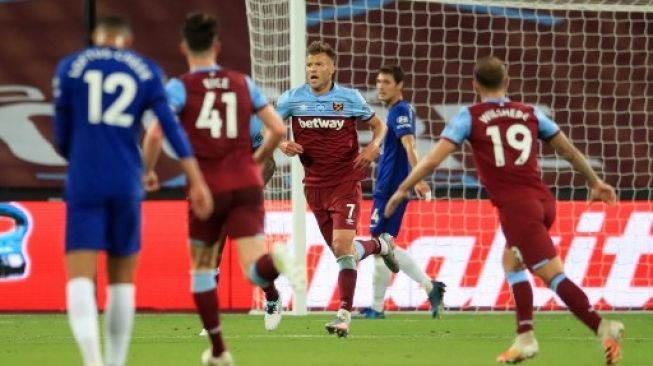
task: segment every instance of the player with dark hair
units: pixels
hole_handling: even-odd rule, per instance
[[[376,168],[376,177],[370,228],[370,234],[374,237],[383,237],[387,241],[393,243],[399,232],[408,201],[403,202],[390,218],[384,218],[383,213],[387,200],[416,164],[418,160],[415,137],[415,113],[411,105],[403,99],[404,73],[400,66],[387,66],[381,68],[377,76],[376,85],[379,100],[389,107],[387,119],[388,130],[383,145],[383,150]],[[412,257],[403,248],[395,247],[395,254],[399,268],[424,289],[431,306],[431,311],[434,318],[440,315],[445,286],[442,282],[434,281],[421,269],[417,265]],[[362,309],[358,317],[370,319],[385,319],[384,307],[385,295],[390,279],[390,272],[380,259],[376,258],[373,280],[373,303],[371,307]],[[419,181],[415,187],[415,192],[418,198],[430,200],[431,190],[426,181]]]
[[[479,103],[464,108],[448,123],[433,150],[419,163],[402,183],[386,205],[385,216],[389,217],[408,196],[408,190],[429,174],[450,154],[466,140],[470,143],[480,178],[498,212],[507,245],[503,254],[503,266],[515,301],[517,320],[517,336],[513,344],[496,358],[498,362],[515,363],[535,356],[539,349],[533,330],[533,294],[526,269],[538,276],[556,293],[574,315],[598,336],[605,350],[606,364],[616,364],[621,357],[620,343],[625,329],[621,322],[603,319],[591,306],[584,291],[565,276],[562,262],[548,233],[555,217],[555,199],[542,180],[537,162],[538,138],[548,143],[580,173],[584,176],[590,189],[590,200],[613,204],[616,200],[615,189],[600,179],[582,154],[559,129],[558,125],[533,106],[507,99],[508,77],[504,63],[496,57],[485,57],[477,62],[474,72],[473,86],[480,99]]]
[[[55,111],[54,120],[56,146],[69,163],[65,194],[67,212],[66,229],[66,267],[69,280],[66,287],[66,299],[69,322],[83,358],[85,365],[103,365],[99,342],[94,282],[98,252],[103,251],[107,253],[108,292],[106,310],[106,365],[125,365],[134,316],[134,276],[140,244],[141,213],[143,167],[138,142],[141,131],[140,123],[143,113],[151,108],[159,119],[164,132],[181,161],[181,165],[188,178],[190,203],[194,213],[201,218],[207,218],[212,212],[211,196],[194,157],[186,136],[167,105],[160,68],[153,62],[128,49],[132,42],[132,34],[129,24],[121,17],[109,16],[100,20],[93,34],[94,46],[68,56],[59,63],[54,80]]]
[[[191,289],[203,326],[207,330],[212,346],[201,355],[204,365],[233,365],[234,361],[224,344],[220,322],[215,273],[218,244],[226,235],[234,239],[237,245],[242,269],[252,283],[270,291],[276,291],[273,282],[281,272],[285,274],[295,289],[305,285],[305,280],[284,246],[274,246],[271,255],[266,253],[263,229],[264,212],[261,170],[259,165],[269,158],[287,132],[282,120],[248,76],[220,67],[215,61],[220,50],[217,20],[206,13],[192,13],[187,16],[183,27],[181,48],[187,59],[190,72],[169,81],[166,88],[169,100],[188,135],[216,204],[214,213],[205,221],[191,214],[189,218],[190,249],[192,260],[192,280]],[[161,139],[153,124],[144,140],[144,154],[148,186],[156,187],[156,176],[153,171]],[[260,147],[252,154],[251,117],[254,113],[259,117],[267,130]]]
[[[281,314],[283,309],[282,301],[274,283],[270,283],[270,285],[262,289],[266,295],[264,322],[266,330],[273,330],[277,328],[281,320]],[[252,141],[252,147],[253,151],[259,148],[263,142],[265,130],[263,124],[258,116],[252,115],[250,125],[250,134]],[[151,135],[148,139],[147,149],[152,153],[153,159],[157,159],[160,151],[163,137],[160,128],[154,124],[147,133]],[[276,168],[276,164],[272,155],[265,160],[262,166],[263,185],[266,185],[272,178]],[[226,239],[223,234],[216,242],[217,251],[215,260],[217,264],[215,278],[217,287],[220,276],[220,269],[222,254],[226,243]],[[152,171],[147,181],[147,191],[155,191],[160,188],[156,173]],[[208,335],[206,329],[202,329],[198,335],[203,336]]]
[[[339,266],[338,286],[341,300],[340,307],[335,320],[325,325],[327,332],[343,337],[348,336],[357,275],[357,262],[371,254],[382,254],[385,261],[394,272],[398,271],[391,244],[374,238],[366,241],[354,240],[359,219],[362,196],[360,180],[366,177],[365,168],[377,158],[386,129],[385,125],[373,112],[358,90],[342,87],[334,82],[336,54],[333,48],[327,43],[317,41],[310,44],[307,49],[306,66],[307,84],[287,91],[278,98],[277,109],[284,119],[291,118],[294,141],[283,141],[279,148],[288,156],[298,155],[305,171],[304,188],[307,201],[316,218],[321,232],[327,244],[335,255]],[[365,121],[373,130],[372,140],[360,153],[356,127],[357,120]]]

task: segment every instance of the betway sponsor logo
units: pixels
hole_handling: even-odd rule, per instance
[[[643,211],[622,204],[623,209],[609,212],[582,211],[586,203],[560,202],[560,213],[578,212],[572,217],[560,215],[557,226],[570,228],[564,233],[552,233],[553,240],[562,253],[567,276],[585,290],[592,305],[610,308],[653,309],[653,279],[649,274],[653,269],[647,258],[653,255],[653,203],[642,202]],[[441,227],[427,228],[423,231],[436,231],[433,235],[416,236],[408,239],[407,250],[421,268],[427,271],[437,269],[437,279],[447,283],[446,306],[457,308],[506,308],[512,305],[510,291],[506,283],[501,264],[501,257],[505,244],[505,236],[492,220],[481,220],[485,225],[470,225],[467,229]],[[307,215],[307,250],[314,264],[307,294],[307,307],[335,309],[338,266],[332,253],[324,243],[313,215]],[[401,271],[388,288],[386,298],[400,308],[412,309],[428,307],[426,293]],[[374,259],[365,259],[359,265],[354,306],[369,306],[372,301],[372,283]],[[290,212],[269,212],[266,218],[266,233],[292,237],[287,231],[292,226]],[[559,309],[565,306],[551,290],[532,279],[535,305],[547,309]],[[471,210],[485,216],[494,214],[478,201],[465,203],[480,208]],[[279,281],[285,301],[289,304],[292,296],[286,280]],[[421,208],[420,215],[433,216],[427,212],[446,212],[441,209],[427,209]],[[466,235],[451,235],[446,232],[466,232]],[[436,222],[425,218],[419,222]],[[451,212],[452,217],[462,212]],[[320,257],[315,263],[315,254]]]
[[[344,127],[345,120],[339,119],[324,119],[316,117],[311,119],[303,119],[300,117],[297,118],[299,124],[301,128],[326,128],[331,129],[340,130]]]

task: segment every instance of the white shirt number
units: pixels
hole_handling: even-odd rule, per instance
[[[506,131],[506,141],[510,147],[520,152],[519,157],[514,162],[515,165],[520,166],[526,163],[529,158],[533,141],[531,131],[525,126],[521,124],[512,124]],[[498,126],[491,126],[486,129],[486,135],[490,136],[492,141],[496,166],[501,167],[505,166],[505,158],[504,149]],[[521,136],[520,140],[517,136]]]
[[[220,116],[219,111],[214,108],[214,104],[216,99],[216,92],[209,91],[205,95],[201,110],[195,124],[198,129],[202,128],[209,129],[212,138],[221,138],[223,122]],[[236,93],[232,92],[224,92],[221,96],[221,101],[226,105],[226,137],[230,139],[236,139],[238,134],[237,117],[237,102]]]
[[[130,127],[134,119],[132,115],[125,113],[125,111],[133,101],[137,91],[137,85],[133,78],[127,73],[119,72],[111,73],[104,79],[102,72],[98,70],[87,70],[84,75],[84,81],[89,85],[88,100],[88,121],[93,124],[98,124],[102,122],[108,125],[120,127]],[[103,94],[116,94],[120,88],[120,93],[113,103],[103,112],[102,105]]]

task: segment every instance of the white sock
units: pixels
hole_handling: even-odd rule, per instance
[[[408,277],[412,279],[418,283],[423,287],[427,294],[431,292],[433,288],[433,285],[430,278],[426,274],[424,271],[419,268],[414,260],[404,249],[395,246],[395,255],[399,265],[400,270],[404,272]]]
[[[384,311],[385,294],[390,280],[391,272],[384,263],[382,259],[378,256],[374,256],[375,265],[374,269],[373,284],[373,301],[372,308],[376,311],[380,312]]]
[[[105,313],[105,325],[106,341],[105,345],[106,361],[106,366],[125,366],[133,324],[135,310],[134,301],[134,285],[130,283],[111,284],[107,290],[107,294],[108,298]]]
[[[102,357],[100,348],[98,324],[97,320],[98,316],[97,305],[95,297],[95,285],[91,279],[83,277],[77,277],[67,281],[66,292],[67,310],[69,323],[73,334],[82,355],[84,365],[89,366],[102,365]]]
[[[389,250],[388,243],[384,241],[380,240],[377,239],[380,246],[380,255],[384,255],[388,254]]]

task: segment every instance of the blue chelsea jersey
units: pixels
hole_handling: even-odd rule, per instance
[[[402,136],[415,134],[416,113],[408,102],[400,100],[390,107],[387,118],[387,124],[388,130],[384,140],[383,149],[376,170],[376,177],[374,195],[376,197],[387,197],[391,196],[400,184],[407,176],[411,170],[406,151],[401,141]]]
[[[192,152],[186,136],[167,103],[160,69],[156,64],[132,51],[107,47],[91,47],[63,59],[59,64],[53,81],[55,113],[54,117],[55,143],[60,151],[69,161],[66,195],[67,200],[82,199],[101,199],[105,197],[142,197],[142,159],[139,147],[142,114],[151,108],[158,118],[165,134],[177,154],[182,158],[191,156]]]

